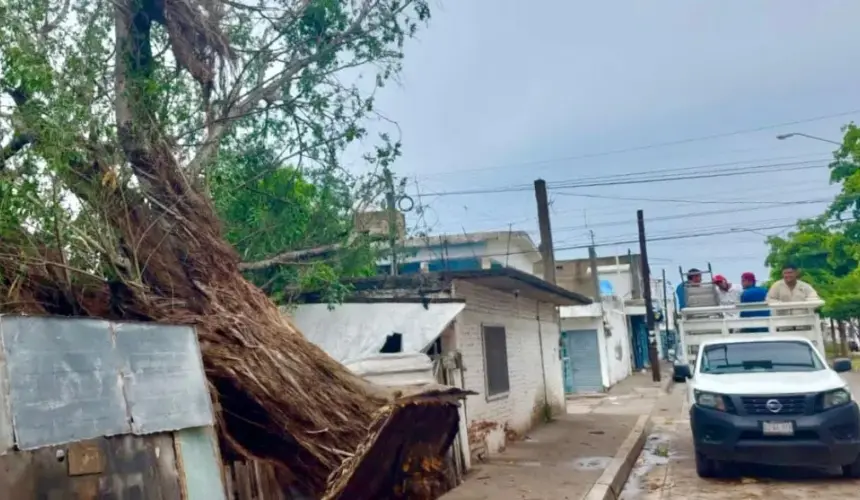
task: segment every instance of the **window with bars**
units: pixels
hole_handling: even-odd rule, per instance
[[[506,340],[506,329],[502,326],[492,326],[482,325],[482,337],[485,366],[486,390],[487,398],[508,394],[510,387]]]

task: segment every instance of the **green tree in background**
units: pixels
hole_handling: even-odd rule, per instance
[[[823,315],[836,321],[842,332],[847,322],[856,323],[860,317],[860,166],[860,130],[852,123],[844,128],[843,144],[834,154],[834,160],[830,165],[830,181],[839,185],[841,189],[825,212],[818,217],[799,221],[796,230],[783,237],[774,236],[767,239],[770,250],[766,262],[770,269],[771,280],[780,279],[782,266],[790,262],[802,270],[802,278],[813,286],[826,302],[821,311]]]

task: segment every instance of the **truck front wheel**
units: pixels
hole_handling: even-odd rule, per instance
[[[843,476],[854,479],[860,478],[860,456],[858,456],[853,463],[846,465],[842,467]]]
[[[717,478],[722,476],[726,471],[726,465],[720,461],[714,460],[707,457],[701,453],[695,452],[696,470],[699,477],[704,478]]]

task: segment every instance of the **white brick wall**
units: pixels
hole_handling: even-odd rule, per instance
[[[535,300],[458,280],[454,285],[454,296],[466,299],[466,307],[456,321],[456,347],[462,352],[465,369],[465,388],[479,393],[468,397],[466,404],[467,423],[470,430],[470,440],[485,441],[488,454],[494,454],[505,446],[505,428],[517,434],[523,434],[544,417],[545,394],[538,327],[539,312],[549,404],[554,414],[565,412],[562,371],[559,355],[559,326],[555,307]],[[505,326],[506,333],[510,390],[507,396],[487,402],[481,330],[482,323]],[[471,446],[479,455],[481,446],[477,442]]]

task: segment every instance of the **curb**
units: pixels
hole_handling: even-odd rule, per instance
[[[618,451],[604,471],[587,493],[582,496],[580,500],[617,500],[644,446],[651,425],[650,416],[644,415],[639,417],[635,425],[621,445]]]

